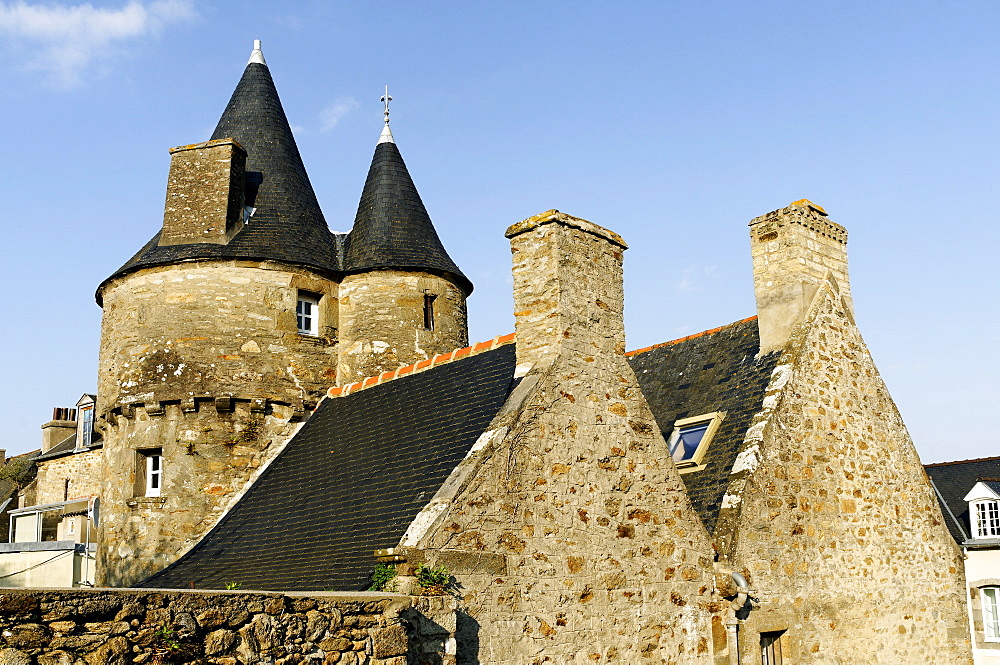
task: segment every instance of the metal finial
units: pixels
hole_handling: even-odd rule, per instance
[[[384,104],[384,121],[387,126],[389,123],[389,103],[392,99],[388,92],[388,88],[386,85],[385,90],[385,94],[381,98],[381,100]]]

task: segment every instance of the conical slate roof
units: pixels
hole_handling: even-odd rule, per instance
[[[331,272],[340,272],[341,266],[338,237],[329,231],[311,185],[268,68],[256,49],[215,130],[211,139],[233,138],[247,150],[247,179],[246,204],[257,208],[248,223],[227,245],[204,243],[158,246],[158,235],[108,279],[145,267],[195,259],[228,258],[275,260]]]
[[[445,251],[390,133],[386,129],[377,145],[363,190],[353,228],[345,241],[344,270],[350,273],[384,269],[418,270],[444,275],[452,279],[468,296],[473,288],[472,283],[460,270]]]

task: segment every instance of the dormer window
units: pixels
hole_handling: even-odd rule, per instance
[[[676,420],[668,441],[668,447],[675,464],[682,473],[703,469],[701,462],[707,449],[725,414],[724,412],[714,412],[693,417]]]
[[[964,499],[969,505],[969,515],[972,538],[1000,538],[1000,480],[992,479],[980,479]]]
[[[298,291],[296,311],[298,332],[303,335],[318,336],[319,303],[320,295],[304,291]]]
[[[973,517],[974,522],[973,529],[974,534],[976,538],[995,537],[1000,537],[1000,501],[994,500],[983,500],[972,502],[972,509],[970,513]]]
[[[88,448],[92,445],[94,432],[94,421],[96,396],[85,393],[77,403],[79,416],[77,420],[77,434],[75,446],[77,450]]]

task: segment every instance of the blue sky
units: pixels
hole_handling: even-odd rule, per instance
[[[747,222],[802,197],[815,201],[850,231],[851,282],[858,322],[925,462],[999,455],[1000,437],[991,416],[1000,400],[1000,321],[996,267],[1000,130],[997,122],[1000,6],[995,3],[887,2],[621,2],[221,3],[164,0],[87,4],[0,2],[0,184],[7,307],[0,325],[1,396],[8,412],[3,445],[10,454],[38,447],[42,422],[95,387],[100,317],[93,290],[155,233],[161,221],[170,146],[207,140],[242,72],[255,37],[262,45],[327,220],[334,230],[349,230],[381,123],[381,89],[391,87],[393,133],[446,247],[477,287],[470,301],[470,338],[480,341],[513,330],[507,225],[553,207],[618,231],[632,245],[626,256],[626,319],[629,348],[643,347],[754,315]]]

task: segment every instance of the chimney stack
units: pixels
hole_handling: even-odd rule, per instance
[[[783,349],[795,325],[803,320],[817,291],[828,277],[833,278],[849,311],[853,313],[848,274],[846,246],[847,229],[829,220],[823,208],[803,198],[787,207],[755,218],[750,223],[754,281],[760,336],[760,353]]]
[[[244,226],[244,199],[246,152],[240,144],[232,139],[220,139],[198,144],[177,147],[170,150],[171,158],[162,231],[158,242],[159,246],[198,243],[226,244]]]
[[[518,372],[523,373],[530,367],[551,363],[563,349],[585,355],[604,353],[624,353],[622,257],[627,246],[618,234],[585,220],[551,210],[513,225],[505,232],[512,249]]]
[[[43,454],[59,443],[75,435],[77,430],[76,409],[72,408],[63,408],[55,407],[53,411],[53,419],[41,426],[43,434],[41,450]]]

